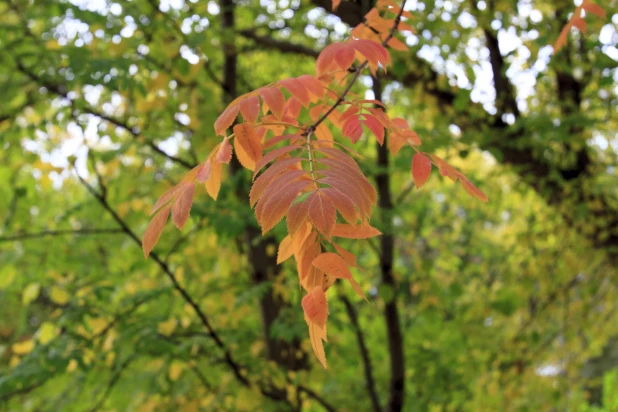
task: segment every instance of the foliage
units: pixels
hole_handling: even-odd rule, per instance
[[[233,2],[175,2],[142,0],[123,2],[1,0],[0,4],[0,82],[4,100],[0,108],[0,351],[0,409],[5,410],[452,410],[584,410],[605,376],[605,391],[596,404],[612,410],[615,371],[584,372],[591,363],[606,366],[616,331],[617,182],[616,132],[615,3],[601,4],[608,17],[586,16],[587,36],[572,30],[559,54],[550,59],[551,47],[577,6],[557,0],[546,2],[408,2],[410,30],[399,33],[385,46],[389,55],[354,56],[342,85],[335,82],[322,94],[317,88],[330,53],[347,64],[350,44],[373,35],[362,23],[364,1],[342,1],[334,12],[329,1]],[[347,280],[328,287],[328,371],[315,362],[300,308],[307,314],[319,338],[325,330],[325,289],[300,288],[288,226],[255,211],[246,200],[262,177],[301,164],[295,183],[309,175],[309,148],[316,173],[343,169],[357,178],[342,194],[349,197],[369,181],[377,197],[346,204],[337,193],[340,217],[310,268]],[[443,174],[458,178],[463,190],[438,176],[439,158],[490,193],[491,202],[472,201],[461,178],[442,164]],[[171,193],[155,216],[184,230],[148,230],[147,217],[159,193]],[[306,141],[311,128],[334,104],[350,84],[344,99]],[[381,65],[359,72],[366,58],[391,60],[386,72]],[[303,229],[325,240],[319,226],[309,216]],[[265,161],[271,152],[297,143],[302,147]],[[152,247],[147,261],[139,251],[144,232]],[[390,156],[399,131],[406,140],[398,156]],[[385,30],[387,35],[397,15],[383,12]],[[255,179],[246,167],[262,161],[264,168]],[[363,112],[348,113],[348,127],[339,119],[351,105]],[[266,121],[291,123],[284,130],[262,124]],[[299,209],[312,194],[295,195]],[[291,140],[265,145],[284,134]],[[326,197],[334,185],[319,185]],[[371,211],[371,227],[360,222]],[[205,202],[205,192],[218,200]]]

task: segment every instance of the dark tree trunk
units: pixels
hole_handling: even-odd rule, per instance
[[[287,303],[277,297],[270,290],[262,295],[259,302],[264,334],[266,353],[267,358],[290,370],[298,370],[307,366],[307,359],[306,354],[301,352],[299,339],[289,342],[271,337],[272,326]],[[246,248],[251,269],[252,280],[257,285],[274,280],[279,273],[280,269],[276,261],[276,254],[271,251],[276,251],[277,243],[273,237],[262,237],[259,228],[248,224],[244,236],[244,243]],[[224,58],[224,74],[222,86],[226,94],[226,101],[229,102],[238,96],[237,81],[237,64],[238,56],[235,44],[234,32],[235,28],[235,4],[233,0],[221,0],[223,38],[227,41],[223,44]],[[237,178],[236,195],[245,202],[248,198],[249,179],[245,178],[238,160],[234,157],[230,165],[230,173]]]
[[[381,281],[383,285],[387,285],[393,292],[391,299],[385,303],[384,313],[387,330],[391,372],[390,381],[389,398],[387,406],[387,411],[399,411],[403,409],[405,390],[405,360],[402,334],[397,305],[397,286],[393,274],[394,250],[394,241],[392,221],[392,198],[390,190],[390,176],[388,171],[389,161],[389,155],[386,140],[383,145],[376,143],[378,172],[376,178],[378,197],[378,204],[380,211],[383,234],[380,239],[380,261]],[[379,76],[373,80],[373,91],[376,100],[382,101],[382,91],[381,82]]]

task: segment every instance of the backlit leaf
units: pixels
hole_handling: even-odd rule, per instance
[[[155,245],[158,241],[166,223],[170,213],[171,205],[167,205],[160,210],[152,219],[145,232],[142,239],[142,246],[145,258],[147,258]]]

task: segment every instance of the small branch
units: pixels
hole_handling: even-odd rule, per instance
[[[253,41],[258,45],[266,47],[266,48],[275,49],[283,53],[291,53],[304,55],[310,57],[317,58],[320,52],[305,46],[275,39],[269,36],[261,36],[256,33],[254,29],[245,29],[237,32],[244,37]]]
[[[336,412],[336,409],[327,402],[311,389],[302,385],[300,385],[297,387],[299,391],[304,392],[310,398],[316,401],[327,411],[332,412]]]
[[[365,60],[362,64],[355,69],[354,75],[336,102],[330,107],[328,111],[321,116],[314,124],[307,129],[307,133],[314,132],[319,125],[342,103],[345,101],[345,97],[350,91],[364,68],[368,65],[369,61]],[[406,0],[402,0],[401,8],[395,19],[394,23],[387,37],[382,41],[382,45],[384,48],[394,35],[401,20],[406,2]]]
[[[130,356],[121,364],[108,383],[104,393],[100,400],[88,411],[91,412],[95,412],[100,409],[108,398],[115,385],[117,384],[123,372],[135,358],[135,354]]]
[[[0,236],[0,242],[7,242],[27,240],[51,236],[51,237],[73,235],[86,235],[109,234],[119,234],[124,233],[123,230],[115,228],[102,228],[96,229],[62,230],[48,230],[40,232],[18,234],[6,236]]]
[[[368,392],[374,411],[379,412],[381,411],[380,404],[376,389],[374,377],[373,378],[372,366],[369,354],[361,328],[358,319],[357,313],[354,307],[347,297],[341,295],[340,298],[344,304],[351,322],[356,332],[357,340],[363,363],[366,384]]]

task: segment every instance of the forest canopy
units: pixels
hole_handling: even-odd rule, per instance
[[[0,183],[0,409],[20,411],[195,410],[357,410],[361,411],[612,410],[618,405],[616,316],[618,251],[618,69],[618,3],[519,0],[335,1],[42,0],[0,0]]]

